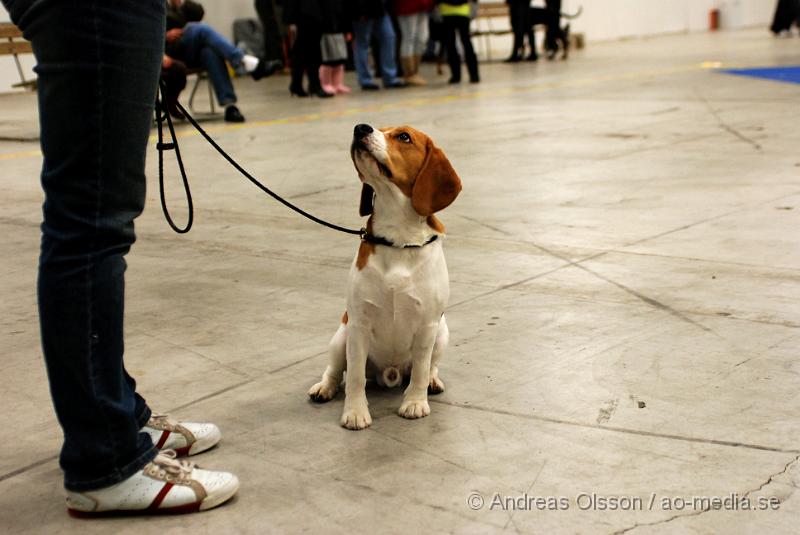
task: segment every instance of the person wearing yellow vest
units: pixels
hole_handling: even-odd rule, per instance
[[[444,36],[444,41],[451,73],[450,84],[461,83],[461,59],[456,46],[456,32],[459,35],[464,53],[464,58],[469,74],[470,83],[478,83],[480,80],[478,68],[478,62],[470,38],[471,6],[469,0],[438,0],[438,6],[443,20]]]

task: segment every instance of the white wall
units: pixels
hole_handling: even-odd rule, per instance
[[[704,31],[708,29],[710,9],[718,8],[721,13],[721,28],[732,29],[755,26],[768,27],[777,0],[563,0],[564,11],[572,12],[582,5],[583,15],[572,23],[573,32],[584,32],[588,41],[609,40],[669,33]],[[201,0],[206,10],[206,21],[227,36],[232,38],[232,25],[234,18],[256,18],[253,0]],[[12,90],[11,84],[20,81],[12,57],[0,57],[0,92]],[[29,56],[22,58],[27,76],[32,76],[33,57]],[[0,4],[0,21],[8,21],[8,15]],[[532,0],[534,5],[542,5],[544,0]],[[503,53],[507,47],[503,45]]]
[[[768,27],[777,0],[563,0],[564,11],[572,12],[582,5],[584,14],[571,24],[574,31],[583,32],[590,41],[605,40],[692,31],[706,31],[709,27],[709,12],[713,9],[720,9],[720,23],[722,29],[733,29],[756,26]],[[542,0],[534,0],[534,4],[540,4]]]

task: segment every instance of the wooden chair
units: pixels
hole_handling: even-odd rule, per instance
[[[14,87],[23,87],[30,90],[35,90],[37,86],[37,82],[35,79],[27,80],[19,58],[20,54],[32,54],[32,47],[30,42],[24,39],[21,30],[11,23],[0,23],[0,56],[7,55],[13,56],[20,78],[20,82],[11,85]]]
[[[213,89],[211,84],[208,78],[208,74],[206,70],[202,68],[189,68],[187,71],[187,76],[194,75],[196,78],[193,86],[191,90],[188,102],[189,108],[191,111],[196,113],[197,111],[194,107],[194,99],[201,83],[205,81],[207,85],[210,110],[210,114],[216,114],[216,110]]]
[[[475,20],[475,28],[471,31],[471,35],[482,40],[484,49],[486,53],[487,60],[492,62],[491,48],[491,44],[490,40],[492,36],[496,36],[505,35],[513,33],[509,22],[510,18],[508,5],[503,2],[491,2],[481,3],[479,2],[477,6],[477,14]],[[494,26],[493,21],[498,23],[497,19],[503,19],[504,23],[502,26]]]

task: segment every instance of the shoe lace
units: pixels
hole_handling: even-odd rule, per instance
[[[148,425],[158,429],[166,429],[172,431],[176,430],[177,426],[179,422],[170,417],[168,414],[152,414],[148,422]]]
[[[162,478],[167,479],[171,478],[180,481],[190,479],[191,473],[195,466],[195,463],[182,459],[178,459],[176,451],[172,450],[162,450],[154,459],[152,462],[158,470],[158,475]]]

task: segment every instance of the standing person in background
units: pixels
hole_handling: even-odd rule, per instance
[[[407,85],[397,77],[396,48],[396,36],[389,15],[386,10],[383,0],[349,0],[352,5],[352,9],[354,40],[354,60],[359,82],[363,90],[378,90],[379,86],[373,81],[373,75],[369,66],[369,52],[371,40],[373,33],[377,34],[380,45],[380,68],[384,88],[401,88]]]
[[[530,0],[505,0],[509,6],[510,22],[514,35],[514,39],[512,53],[505,61],[510,63],[522,61],[524,54],[524,42],[526,35],[530,49],[530,53],[526,60],[531,61],[537,61],[538,59],[536,48],[534,28],[530,21],[529,13],[530,11]]]
[[[796,24],[800,27],[800,0],[778,0],[772,24],[770,30],[777,36],[783,35],[790,36],[792,25]]]
[[[350,31],[350,17],[345,8],[345,0],[328,0],[331,8],[331,19],[328,25],[328,30],[322,37],[322,63],[319,74],[323,90],[330,93],[341,94],[350,93],[351,89],[344,84],[345,64],[348,58],[347,39],[346,32]]]
[[[301,97],[316,96],[322,98],[334,97],[334,94],[324,90],[321,85],[319,71],[322,62],[321,51],[321,40],[324,28],[330,21],[330,0],[287,0],[284,5],[284,19],[286,23],[295,26],[296,32],[295,40],[291,52],[291,83],[289,87],[291,95]],[[304,91],[303,82],[304,72],[308,79],[308,92]]]
[[[405,81],[410,85],[423,86],[427,84],[426,80],[419,74],[419,68],[428,40],[429,14],[434,5],[434,0],[394,0],[394,12],[397,17],[401,35],[400,54]]]
[[[255,7],[262,26],[264,38],[264,60],[283,60],[282,36],[278,19],[274,0],[255,0]]]
[[[439,0],[439,8],[442,16],[444,29],[444,42],[447,53],[447,57],[451,72],[450,84],[461,83],[461,59],[456,46],[456,33],[460,37],[471,84],[480,82],[478,63],[470,38],[471,6],[468,0]]]
[[[41,0],[2,0],[14,22],[32,43],[37,62],[40,141],[43,157],[41,184],[44,191],[38,276],[38,299],[41,340],[54,409],[64,435],[59,461],[63,472],[69,514],[83,517],[116,513],[185,513],[212,508],[232,498],[240,482],[233,474],[197,469],[192,462],[176,458],[177,453],[192,455],[214,446],[220,439],[219,429],[212,424],[181,423],[152,413],[124,364],[125,257],[136,238],[133,223],[145,206],[145,162],[158,80],[164,52],[165,10],[164,1],[118,0],[114,2],[52,2]],[[177,379],[164,387],[180,390]],[[117,529],[105,525],[100,531]],[[160,358],[156,353],[148,361]]]

